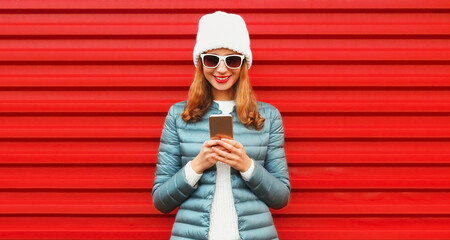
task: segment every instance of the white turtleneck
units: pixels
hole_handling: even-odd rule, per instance
[[[217,170],[216,179],[216,186],[210,213],[210,220],[209,239],[214,240],[218,239],[225,240],[233,240],[240,239],[238,228],[238,220],[236,210],[234,204],[234,199],[232,193],[230,170],[230,166],[221,162],[217,162],[216,165]],[[186,180],[190,185],[195,187],[202,175],[197,173],[192,169],[191,162],[186,165],[185,170]],[[219,104],[219,108],[223,114],[227,114],[233,111],[233,107],[235,106],[235,101],[214,101]],[[252,174],[254,169],[254,163],[252,159],[251,167],[245,172],[240,172],[244,180],[248,181]]]

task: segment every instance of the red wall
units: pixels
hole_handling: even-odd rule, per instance
[[[198,20],[202,14],[223,10],[241,14],[247,22],[255,61],[250,73],[259,100],[270,102],[282,111],[286,130],[286,147],[293,189],[291,202],[285,209],[273,212],[281,239],[302,239],[309,240],[450,239],[450,1],[400,0],[349,0],[205,1],[156,1],[29,0],[13,1],[1,0],[0,5],[0,239],[168,239],[174,215],[162,215],[151,204],[151,190],[158,144],[164,118],[170,105],[185,99],[194,71],[192,56]]]

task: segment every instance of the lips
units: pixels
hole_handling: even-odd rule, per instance
[[[224,83],[228,81],[230,79],[231,75],[229,76],[214,76],[215,80],[219,83]]]

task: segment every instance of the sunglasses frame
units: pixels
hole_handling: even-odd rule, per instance
[[[232,69],[237,69],[241,67],[243,63],[245,56],[236,54],[224,56],[217,55],[215,54],[210,54],[206,53],[204,54],[200,54],[203,66],[207,68],[214,69],[212,68],[216,68],[221,64],[219,63],[223,60],[227,68]],[[219,58],[219,60],[216,66],[212,67],[206,66],[204,63],[204,57],[209,55],[214,56]],[[225,59],[229,57],[240,57],[241,59],[241,61],[239,67],[234,68],[229,66],[228,65]]]

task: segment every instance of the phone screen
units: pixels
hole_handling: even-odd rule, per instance
[[[233,120],[231,115],[228,115],[219,114],[215,115],[211,115],[209,118],[209,122],[210,136],[211,139],[215,140],[223,138],[233,139]]]

